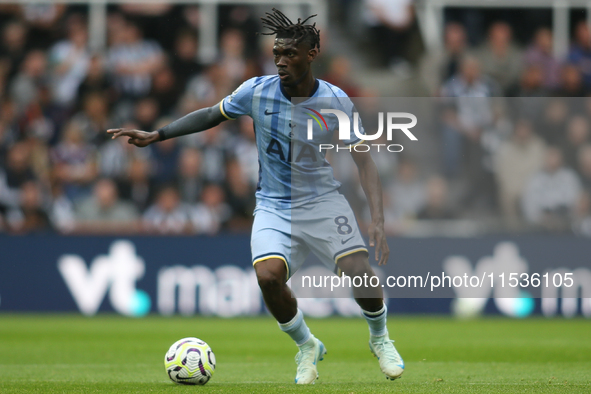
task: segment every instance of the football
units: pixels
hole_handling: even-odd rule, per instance
[[[194,385],[204,385],[210,380],[214,373],[216,361],[215,356],[209,345],[205,342],[197,338],[191,337],[178,340],[171,346],[165,355],[164,360],[166,372],[172,381],[179,384]]]

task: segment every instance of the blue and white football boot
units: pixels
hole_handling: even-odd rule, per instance
[[[387,333],[385,335],[377,337],[373,336],[370,336],[369,346],[371,351],[378,359],[381,370],[385,375],[387,379],[394,380],[401,377],[401,376],[404,371],[404,362],[394,345],[394,341],[390,339]]]
[[[322,361],[327,351],[323,343],[312,335],[311,335],[309,340],[299,347],[299,351],[295,358],[295,360],[298,366],[295,381],[296,384],[314,384],[316,379],[318,378],[317,363],[318,361]]]

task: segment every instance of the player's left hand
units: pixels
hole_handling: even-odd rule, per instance
[[[387,264],[388,259],[389,255],[389,249],[385,235],[383,223],[376,223],[372,222],[368,229],[369,237],[369,243],[370,247],[375,247],[375,259],[379,262],[378,265],[383,265]]]

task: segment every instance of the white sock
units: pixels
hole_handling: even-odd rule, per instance
[[[383,308],[376,312],[370,312],[362,310],[364,316],[367,321],[369,328],[370,336],[375,337],[380,337],[388,334],[386,325],[387,315],[387,308],[385,304],[384,304]]]
[[[296,315],[291,321],[282,324],[278,323],[281,330],[286,333],[296,342],[297,346],[301,346],[309,340],[311,336],[311,333],[304,320],[303,313],[298,309]]]

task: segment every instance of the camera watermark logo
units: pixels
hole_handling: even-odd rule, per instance
[[[350,145],[346,147],[340,147],[333,144],[319,144],[319,151],[335,149],[337,151],[344,149],[350,150],[352,149],[358,152],[367,152],[373,147],[379,152],[382,147],[391,152],[402,152],[403,146],[399,144],[383,144],[373,143],[369,144],[365,141],[375,141],[382,137],[384,130],[384,118],[386,118],[386,137],[389,142],[393,140],[394,130],[400,130],[412,141],[418,141],[417,137],[409,130],[417,125],[417,118],[414,114],[406,112],[387,112],[384,116],[384,112],[378,112],[378,129],[376,133],[372,135],[363,134],[359,129],[360,122],[358,112],[353,112],[353,130],[354,136],[363,142],[358,144]],[[313,119],[307,119],[307,138],[309,141],[314,139],[314,130],[313,132],[314,120],[320,126],[320,130],[323,131],[323,124],[328,129],[327,123],[322,114],[332,114],[336,116],[338,120],[338,138],[342,141],[348,141],[352,139],[351,132],[351,122],[349,117],[345,112],[335,109],[321,109],[320,112],[308,107],[305,108],[314,113],[305,113]],[[405,123],[396,123],[394,119],[406,119],[410,121]]]

